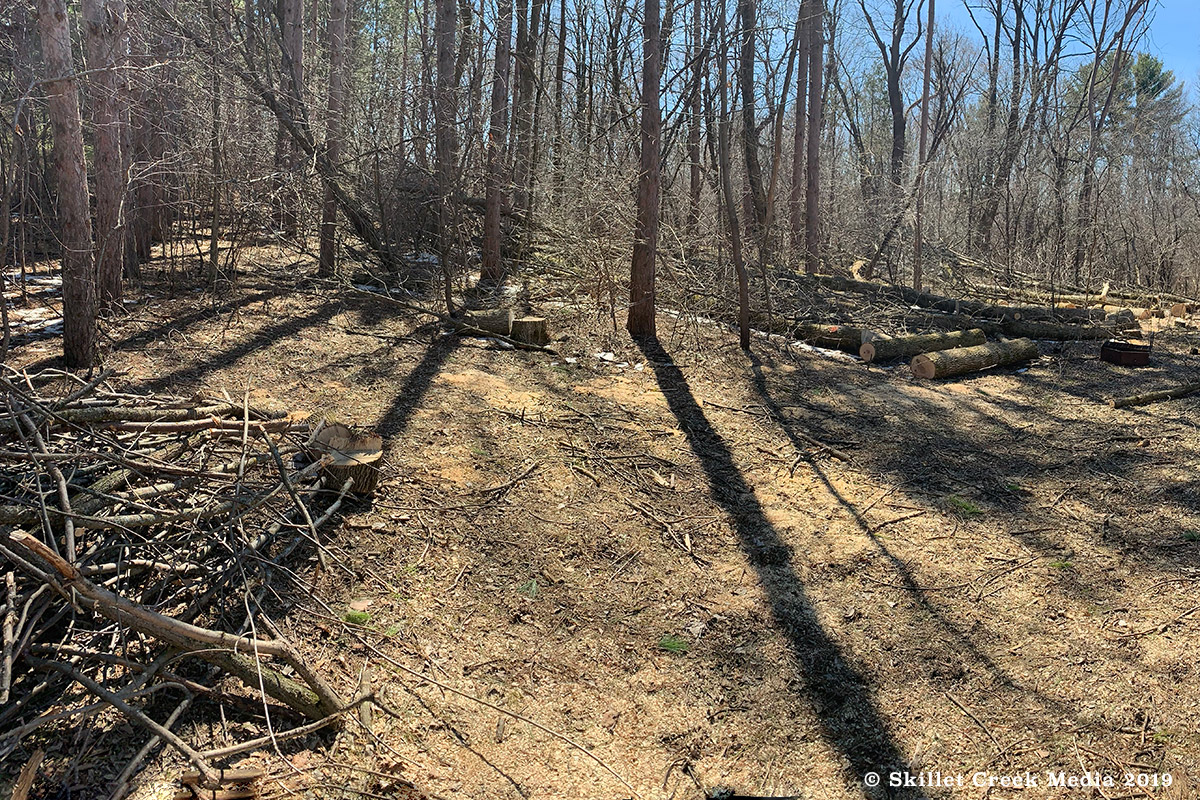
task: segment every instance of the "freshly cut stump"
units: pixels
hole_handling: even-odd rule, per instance
[[[1036,343],[1029,339],[1017,339],[1009,341],[998,342],[921,354],[914,357],[911,362],[911,371],[917,377],[929,379],[950,377],[996,366],[1015,364],[1035,358],[1039,355]]]
[[[373,432],[358,434],[342,424],[331,424],[322,429],[315,440],[313,448],[324,462],[324,470],[331,480],[331,488],[338,489],[348,479],[354,480],[350,491],[360,495],[367,495],[374,491],[378,483],[380,470],[377,463],[382,455],[382,438]]]
[[[923,353],[980,345],[986,343],[986,336],[983,330],[975,328],[971,330],[911,335],[892,338],[877,338],[864,342],[859,349],[860,358],[865,362],[884,361],[912,356]]]
[[[527,344],[545,347],[550,341],[546,318],[527,316],[512,321],[511,330],[511,337],[516,340]]]

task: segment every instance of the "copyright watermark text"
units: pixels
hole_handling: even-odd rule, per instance
[[[867,772],[863,777],[863,784],[869,788],[884,786],[891,788],[960,788],[964,787],[1005,788],[1097,789],[1123,787],[1143,789],[1172,786],[1173,780],[1171,773],[1126,772],[1122,773],[1082,772],[1069,772],[1060,770],[1030,771],[1008,774],[979,771],[971,773],[954,773],[935,770],[913,772],[902,770]]]

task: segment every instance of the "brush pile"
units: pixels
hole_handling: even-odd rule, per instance
[[[109,388],[105,373],[88,382],[57,370],[31,375],[4,368],[0,385],[0,771],[15,775],[37,745],[53,749],[55,738],[66,748],[69,737],[51,737],[48,731],[76,728],[92,715],[116,711],[149,733],[148,747],[163,741],[184,753],[208,785],[219,781],[210,755],[196,751],[170,730],[193,698],[225,691],[230,675],[250,689],[242,695],[264,694],[317,724],[334,720],[347,706],[281,635],[262,609],[279,603],[302,579],[285,565],[310,556],[327,563],[320,530],[338,514],[355,482],[326,469],[329,460],[312,449],[317,433],[302,419],[236,402],[125,394]],[[135,759],[118,778],[118,787],[138,768]]]

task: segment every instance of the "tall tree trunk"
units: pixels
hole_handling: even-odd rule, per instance
[[[798,10],[800,31],[798,45],[791,181],[789,200],[789,219],[793,254],[803,253],[804,203],[804,171],[806,158],[805,139],[805,116],[807,108],[806,97],[808,90],[809,51],[811,44],[811,5],[810,0],[802,0]]]
[[[753,210],[753,234],[760,231],[766,219],[766,195],[759,156],[759,139],[757,123],[755,88],[755,62],[757,35],[757,0],[738,0],[740,54],[739,59],[739,84],[742,102],[742,132],[747,181],[749,185],[751,206]]]
[[[702,189],[701,154],[701,87],[705,58],[702,57],[702,39],[701,4],[700,0],[693,0],[692,37],[692,46],[688,55],[693,61],[690,112],[687,147],[689,167],[689,204],[686,233],[689,248],[693,247],[698,230],[700,218],[700,205]]]
[[[640,168],[637,196],[637,217],[631,267],[630,300],[627,329],[634,338],[648,338],[656,335],[655,303],[656,252],[657,248],[660,187],[661,108],[660,103],[660,0],[644,0],[642,94],[640,150]]]
[[[82,7],[87,65],[91,74],[90,110],[94,132],[94,164],[96,207],[97,258],[96,263],[98,300],[104,306],[117,306],[121,303],[125,237],[123,214],[125,187],[124,160],[122,154],[122,116],[120,112],[119,73],[125,69],[125,55],[121,50],[126,22],[124,0],[84,0]]]
[[[922,216],[924,200],[924,189],[929,127],[929,114],[932,50],[935,20],[934,16],[935,0],[928,0],[928,18],[926,34],[926,47],[924,67],[917,175],[915,215],[913,279],[913,288],[920,291],[922,287]]]
[[[513,13],[513,0],[500,0],[496,30],[496,48],[488,138],[484,230],[481,281],[498,282],[504,277],[501,253],[501,216],[505,167],[505,142],[508,126],[510,53]]]
[[[721,116],[718,126],[718,141],[717,152],[722,201],[725,212],[731,247],[731,253],[736,273],[739,309],[739,340],[741,348],[746,351],[750,350],[749,305],[748,275],[744,260],[740,225],[734,196],[731,172],[730,139],[729,83],[727,69],[728,54],[723,47],[720,53],[719,91]],[[724,22],[726,10],[723,6],[720,10],[722,18],[722,35],[719,41],[724,42]]]
[[[212,165],[211,185],[211,199],[212,215],[210,231],[209,251],[205,273],[205,279],[209,287],[215,287],[219,273],[219,249],[222,173],[221,145],[222,139],[221,124],[221,92],[220,69],[218,58],[214,52],[211,61],[211,90],[210,153]],[[210,5],[210,12],[212,16],[211,33],[216,34],[216,20],[215,7]]]
[[[519,31],[517,45],[517,92],[514,110],[517,134],[515,147],[514,192],[514,205],[518,210],[528,211],[531,203],[530,187],[533,180],[534,160],[533,135],[535,107],[537,98],[536,77],[544,0],[531,0],[529,15],[523,42]]]
[[[62,282],[64,321],[64,362],[68,368],[92,367],[95,358],[97,297],[93,256],[93,242],[78,86],[73,58],[66,0],[38,0],[38,24],[47,71],[46,92],[54,143],[54,164],[58,195],[58,215],[62,252]]]
[[[345,76],[348,3],[344,0],[331,0],[327,32],[327,45],[329,53],[329,81],[327,105],[325,148],[330,162],[336,167],[341,159],[343,128],[342,118],[345,99]],[[325,277],[334,276],[336,269],[336,230],[338,204],[333,189],[327,184],[324,192],[320,238],[318,275]]]
[[[456,0],[436,0],[435,34],[437,58],[437,69],[434,106],[435,152],[439,207],[439,234],[440,256],[444,282],[444,297],[448,312],[453,313],[451,256],[453,252],[454,217],[451,199],[454,187],[457,162],[457,138],[455,129],[457,102],[455,43],[457,8]]]
[[[304,0],[278,0],[281,36],[282,78],[281,82],[283,91],[292,120],[301,125],[307,120],[304,111]],[[284,174],[281,202],[281,217],[282,227],[286,235],[294,236],[298,233],[300,196],[299,173],[303,168],[304,160],[296,143],[285,131],[280,131],[277,147],[277,166]]]
[[[811,274],[819,271],[820,263],[820,155],[823,90],[824,42],[824,0],[811,0],[812,13],[809,20],[809,80],[806,179],[805,212],[805,256],[806,272]]]

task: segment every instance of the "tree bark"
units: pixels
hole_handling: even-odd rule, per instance
[[[913,288],[919,292],[922,288],[923,277],[922,272],[922,233],[925,172],[927,155],[929,124],[929,110],[933,39],[935,20],[934,14],[935,0],[928,0],[928,19],[927,24],[921,112],[921,124],[919,138],[919,147],[915,215],[913,279]]]
[[[1037,358],[1038,350],[1036,343],[1029,339],[1023,338],[1009,341],[988,343],[980,345],[920,354],[913,358],[910,367],[916,377],[928,379],[951,377],[996,366],[1006,366]]]
[[[749,185],[753,219],[747,224],[751,229],[750,235],[755,237],[764,224],[767,212],[767,203],[759,154],[760,146],[757,121],[755,87],[755,59],[757,36],[757,0],[738,0],[739,38],[740,45],[738,79],[742,103],[742,134],[747,181]]]
[[[306,118],[304,111],[304,56],[303,52],[304,14],[303,0],[277,0],[279,8],[282,65],[281,72],[283,93],[286,99],[291,117],[296,124],[303,125]],[[303,158],[295,141],[286,131],[280,130],[277,151],[277,165],[284,175],[281,197],[281,220],[284,233],[294,237],[299,231],[299,198],[298,173],[303,167]]]
[[[631,267],[630,298],[627,326],[629,333],[636,338],[650,338],[656,334],[655,301],[656,256],[658,236],[660,184],[661,109],[660,104],[660,0],[643,0],[643,52],[640,163],[637,197],[637,217]]]
[[[445,302],[449,313],[454,312],[450,261],[453,250],[453,220],[452,197],[457,163],[457,138],[455,130],[457,102],[457,86],[454,80],[456,67],[455,42],[457,7],[456,0],[436,0],[435,29],[437,64],[434,111],[436,173],[439,199],[439,230],[440,260],[443,273]]]
[[[789,199],[789,219],[793,254],[804,253],[804,172],[806,156],[805,141],[805,116],[807,108],[806,98],[808,89],[809,50],[811,45],[810,20],[810,0],[800,2],[798,24],[800,28],[798,44],[791,183]]]
[[[68,368],[90,368],[95,360],[97,298],[93,256],[93,242],[78,86],[73,59],[66,0],[38,0],[38,24],[47,71],[46,91],[54,143],[54,166],[58,191],[58,212],[62,253],[62,283],[64,318],[64,362]]]
[[[864,362],[883,361],[909,357],[923,353],[984,344],[987,338],[983,330],[976,328],[963,331],[911,335],[889,338],[875,338],[862,344],[859,350],[860,357]]]
[[[824,48],[824,0],[811,0],[809,56],[809,86],[808,107],[805,212],[805,264],[807,273],[814,274],[819,271],[820,263],[819,249],[820,245],[820,136],[822,119]]]
[[[508,127],[508,108],[511,34],[513,13],[513,0],[500,0],[496,32],[497,37],[488,139],[483,249],[481,275],[483,281],[500,282],[504,272],[501,258],[501,213],[505,168],[505,143]]]
[[[96,207],[95,231],[97,235],[96,261],[98,301],[105,306],[119,306],[122,296],[122,277],[124,269],[125,232],[123,214],[126,181],[122,151],[123,138],[119,87],[126,60],[125,53],[121,50],[126,22],[125,0],[84,0],[82,7],[86,58],[91,77],[90,107],[94,136],[94,164]]]
[[[347,0],[331,0],[327,31],[329,59],[329,81],[327,107],[325,149],[330,162],[335,168],[341,160],[343,129],[343,111],[345,103],[345,84],[346,46],[348,6]],[[318,276],[332,277],[336,271],[336,231],[338,204],[332,188],[325,185],[320,233]]]
[[[728,79],[726,65],[729,59],[723,49],[719,51],[720,65],[719,76],[721,113],[718,130],[718,165],[723,203],[731,247],[731,253],[737,279],[739,343],[744,352],[750,350],[750,330],[748,276],[743,253],[741,229],[733,189],[731,170],[730,117]],[[722,6],[722,29],[725,12]],[[719,41],[724,42],[724,29]]]

